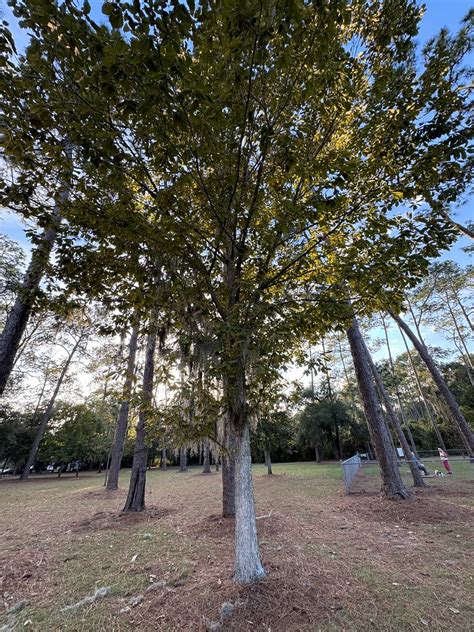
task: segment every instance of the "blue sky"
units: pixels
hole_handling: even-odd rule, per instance
[[[451,30],[458,29],[461,21],[472,6],[470,0],[427,0],[425,15],[421,23],[418,40],[422,44],[436,34],[440,28],[447,27]],[[24,231],[24,226],[13,214],[2,211],[0,221],[0,233],[6,234],[21,244],[25,250],[29,251],[29,243]],[[17,44],[18,50],[24,48],[28,39],[27,34],[19,29],[5,0],[0,0],[0,12],[9,23]],[[450,258],[462,265],[466,265],[469,261],[468,256],[461,249],[469,244],[469,238],[460,238],[450,251],[445,253],[443,259]],[[459,222],[464,223],[470,220],[474,220],[474,197],[470,197],[461,208],[456,210],[455,217]],[[90,0],[94,19],[101,21],[106,18],[101,13],[102,0]],[[427,342],[431,344],[443,344],[442,339],[434,332],[426,331]],[[394,347],[396,352],[402,351],[402,343],[394,334]],[[382,350],[376,355],[384,355]]]

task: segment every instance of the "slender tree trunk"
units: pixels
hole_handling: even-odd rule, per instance
[[[4,392],[15,361],[15,357],[19,348],[21,340],[26,328],[38,291],[39,286],[47,266],[52,249],[54,245],[62,218],[61,215],[63,207],[70,195],[70,184],[72,157],[72,147],[69,143],[65,143],[65,150],[67,157],[69,174],[61,184],[59,199],[52,212],[50,224],[44,231],[36,247],[32,252],[31,260],[13,306],[8,315],[3,331],[0,335],[0,396]]]
[[[264,450],[265,462],[266,468],[267,466],[267,471],[268,475],[272,475],[273,474],[272,469],[271,454],[270,449],[267,445]]]
[[[350,327],[347,332],[355,369],[357,381],[362,398],[369,426],[369,431],[376,451],[382,478],[382,490],[386,497],[393,499],[410,497],[409,492],[402,481],[391,443],[389,432],[384,420],[382,411],[378,400],[366,354],[364,345],[356,319],[354,318]]]
[[[219,459],[220,459],[219,455],[218,455],[214,458],[215,464],[215,471],[218,472],[220,471]]]
[[[421,343],[408,326],[400,317],[392,312],[389,313],[408,337],[412,343],[429,370],[435,383],[450,411],[453,420],[455,424],[466,439],[471,451],[469,456],[472,457],[474,453],[474,435],[462,413],[457,402],[448,387],[442,376],[428,352],[427,348]]]
[[[226,418],[224,421],[224,445],[225,451],[223,452],[221,461],[222,465],[223,502],[223,517],[227,518],[231,518],[235,517],[235,453],[234,446],[232,442],[232,435],[229,428],[229,422]]]
[[[186,446],[182,446],[180,447],[179,456],[179,471],[182,472],[186,472],[187,470],[187,448]]]
[[[210,461],[210,451],[209,438],[205,437],[203,441],[203,474],[210,474],[211,472]]]
[[[136,356],[138,343],[138,325],[136,325],[132,331],[129,343],[127,364],[125,380],[122,391],[122,396],[114,439],[111,456],[106,488],[108,490],[114,490],[118,488],[119,475],[123,453],[125,439],[127,431],[130,402],[132,391],[136,360]]]
[[[369,460],[375,460],[371,445],[369,441],[367,441],[366,444],[366,448]]]
[[[315,452],[315,457],[316,463],[320,463],[321,461],[320,453],[318,444],[315,444],[314,448]]]
[[[391,373],[395,388],[395,392],[404,428],[406,429],[411,448],[411,449],[418,459],[418,456],[408,419],[406,415],[399,389],[395,370],[387,328],[384,315],[382,313],[381,315],[387,348]]]
[[[409,360],[410,365],[416,382],[419,393],[424,405],[428,415],[428,418],[432,426],[437,438],[440,447],[446,452],[446,447],[442,436],[438,426],[431,410],[428,404],[422,385],[409,348],[405,337],[401,328],[400,327],[400,332],[404,343]]]
[[[343,460],[343,455],[342,446],[339,427],[337,423],[335,423],[335,432],[336,436],[337,448],[338,456],[339,460]]]
[[[470,317],[460,299],[457,292],[454,293],[454,294],[456,301],[462,312],[472,332],[473,330],[474,332],[474,325],[471,320]]]
[[[406,460],[409,465],[413,481],[415,487],[424,487],[426,486],[416,463],[412,457],[409,445],[399,420],[391,403],[388,393],[366,345],[363,340],[368,361],[377,387],[385,406],[389,420],[393,427],[403,450]]]
[[[138,512],[145,509],[145,493],[147,462],[146,425],[152,404],[154,372],[154,358],[156,346],[157,334],[156,311],[153,309],[150,325],[150,330],[147,337],[144,372],[143,376],[142,399],[136,431],[136,439],[135,443],[131,475],[127,499],[123,511],[126,512]]]
[[[20,478],[22,480],[27,480],[29,475],[31,466],[34,464],[37,452],[47,426],[52,414],[53,409],[56,399],[69,367],[73,357],[83,338],[83,335],[80,335],[68,356],[64,364],[57,382],[52,395],[48,403],[47,407],[42,416],[39,426],[37,427],[36,434],[25,465]]]
[[[166,448],[162,448],[161,467],[162,470],[167,470],[167,450]]]
[[[462,348],[459,350],[465,364],[465,366],[469,380],[472,386],[474,386],[474,378],[473,371],[474,367],[463,334],[460,329],[453,309],[447,293],[446,293],[445,297],[449,312],[452,320]]]

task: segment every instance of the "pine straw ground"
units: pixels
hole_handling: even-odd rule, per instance
[[[204,476],[194,467],[187,473],[150,471],[147,488],[147,510],[141,514],[119,515],[124,502],[129,471],[122,474],[120,491],[107,494],[102,487],[102,475],[83,474],[78,478],[33,477],[27,484],[5,479],[0,482],[0,590],[5,610],[0,616],[0,627],[7,622],[6,610],[23,599],[27,605],[10,620],[15,630],[62,631],[261,630],[266,632],[308,630],[469,630],[472,622],[472,532],[474,466],[462,461],[454,462],[455,478],[430,479],[429,488],[417,493],[411,501],[389,502],[378,495],[378,470],[372,466],[359,473],[354,496],[342,495],[339,464],[282,464],[274,467],[275,476],[267,477],[262,466],[254,467],[260,545],[268,577],[256,586],[239,588],[231,581],[233,557],[233,523],[220,517],[221,478],[216,474]],[[105,598],[70,612],[60,610],[105,586],[112,588]],[[231,602],[234,607],[219,629],[216,625],[223,602]],[[124,613],[119,612],[137,595],[143,595],[143,602]]]

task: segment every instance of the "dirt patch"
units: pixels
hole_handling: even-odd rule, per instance
[[[462,480],[450,481],[449,487],[441,486],[432,480],[426,488],[411,488],[412,497],[402,501],[386,500],[379,492],[373,491],[374,482],[371,478],[359,473],[356,488],[354,493],[344,497],[339,504],[342,512],[355,512],[368,522],[374,521],[386,524],[406,524],[410,525],[431,524],[439,524],[447,522],[456,522],[467,523],[474,518],[474,511],[468,507],[459,504],[459,499],[464,498],[470,494],[473,486],[471,482]]]
[[[176,509],[168,508],[156,508],[150,507],[141,512],[97,512],[85,520],[78,521],[70,525],[70,530],[75,533],[87,533],[92,531],[105,530],[115,530],[132,526],[137,525],[153,523],[177,511]]]

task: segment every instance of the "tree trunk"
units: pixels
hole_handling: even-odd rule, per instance
[[[434,381],[449,409],[454,423],[465,438],[470,448],[470,458],[474,453],[474,436],[455,399],[423,343],[421,343],[408,326],[400,317],[392,312],[389,313],[409,338],[430,372]]]
[[[272,475],[273,474],[272,469],[271,454],[270,449],[271,448],[267,447],[264,450],[265,462],[266,468],[267,466],[267,471],[268,475]]]
[[[226,418],[224,421],[224,450],[221,461],[222,465],[223,500],[223,517],[228,518],[235,518],[235,460],[234,447],[232,441],[232,435],[228,426],[229,422]]]
[[[353,359],[357,381],[363,402],[372,441],[375,447],[382,478],[382,491],[389,499],[407,498],[411,495],[402,481],[393,450],[390,437],[377,396],[366,354],[364,345],[356,319],[354,318],[347,333]]]
[[[440,431],[429,405],[424,393],[418,373],[414,364],[412,356],[402,329],[399,327],[400,331],[406,350],[409,360],[410,365],[417,385],[418,391],[422,400],[428,415],[428,418],[436,435],[439,444],[445,452],[446,451],[446,447]]]
[[[232,428],[235,434],[235,555],[234,578],[238,583],[245,584],[252,583],[261,579],[266,575],[261,562],[258,544],[251,464],[250,437],[249,424],[246,420],[239,428]]]
[[[210,451],[209,438],[206,437],[203,441],[203,474],[210,474],[211,472],[210,461]]]
[[[182,446],[180,447],[179,458],[179,471],[182,472],[186,472],[187,470],[187,450],[186,446]]]
[[[220,459],[219,455],[217,455],[214,460],[215,462],[215,471],[218,472],[219,472],[220,468],[219,463],[219,459]]]
[[[406,460],[409,465],[413,481],[415,487],[424,487],[426,486],[416,463],[412,457],[409,445],[399,420],[391,403],[390,398],[386,390],[378,370],[375,365],[367,347],[364,341],[362,341],[364,345],[370,367],[377,387],[385,406],[389,420],[393,427],[403,450]]]
[[[71,362],[73,357],[83,338],[83,335],[80,335],[68,356],[64,364],[61,372],[52,395],[49,401],[46,409],[42,416],[39,426],[37,428],[35,438],[32,445],[24,468],[21,475],[20,480],[27,480],[29,475],[31,466],[34,464],[37,452],[47,426],[51,416],[56,399]]]
[[[162,470],[167,470],[167,450],[168,449],[164,448],[162,450],[161,462],[161,466],[160,466]]]
[[[138,326],[135,326],[132,331],[129,343],[129,347],[125,380],[122,391],[122,396],[112,450],[106,488],[108,490],[114,490],[118,488],[119,475],[123,453],[124,443],[127,431],[129,413],[130,401],[132,390],[135,367],[138,342]]]
[[[316,463],[320,463],[321,462],[321,458],[319,450],[319,448],[318,444],[315,444],[314,448],[315,452],[315,457]]]
[[[15,357],[19,348],[21,340],[27,325],[38,291],[39,286],[49,260],[50,254],[54,245],[62,218],[61,214],[63,206],[68,200],[70,192],[70,172],[72,161],[72,147],[69,143],[65,143],[65,150],[69,166],[69,174],[61,184],[59,199],[52,212],[50,224],[44,231],[35,249],[32,250],[31,260],[13,306],[7,318],[3,331],[0,335],[0,396],[4,392],[15,361]]]
[[[473,330],[474,332],[474,325],[470,318],[469,314],[467,312],[462,302],[459,297],[458,293],[454,292],[455,297],[456,301],[462,312],[472,332]]]
[[[157,336],[157,325],[156,321],[155,310],[153,310],[150,326],[150,330],[147,337],[144,372],[143,376],[142,399],[136,431],[136,439],[135,443],[131,475],[127,499],[123,511],[126,512],[138,512],[145,509],[145,493],[147,462],[146,425],[152,404],[154,372],[154,359]]]
[[[384,315],[382,313],[381,315],[387,348],[391,372],[395,387],[395,391],[404,427],[406,429],[411,448],[417,459],[418,456],[408,419],[405,413],[405,408],[403,404],[397,381],[395,370],[387,328]]]
[[[370,443],[370,442],[367,441],[366,444],[366,448],[369,460],[375,460],[374,457]]]
[[[447,293],[446,292],[445,297],[449,312],[452,320],[461,345],[460,353],[464,361],[466,368],[467,374],[472,386],[474,386],[474,378],[473,371],[474,367],[463,335],[457,321],[456,316],[452,307]]]
[[[337,447],[338,455],[339,460],[343,460],[343,454],[341,440],[339,427],[337,423],[335,423],[335,430]]]

